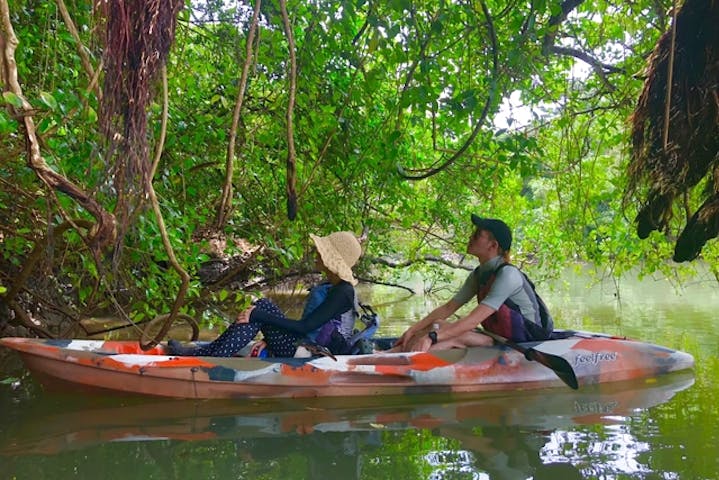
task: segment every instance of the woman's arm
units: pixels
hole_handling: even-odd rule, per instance
[[[302,320],[295,320],[276,316],[258,309],[254,309],[251,313],[249,322],[270,324],[300,334],[306,334],[320,327],[328,321],[339,316],[350,309],[354,308],[354,289],[348,282],[343,282],[330,289],[326,298],[318,307]]]

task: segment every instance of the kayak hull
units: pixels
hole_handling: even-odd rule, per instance
[[[59,340],[14,338],[0,338],[0,344],[18,352],[28,369],[45,385],[68,385],[73,388],[96,389],[134,395],[187,398],[290,398],[413,395],[447,393],[470,393],[555,387],[564,385],[551,369],[526,359],[522,354],[504,346],[482,347],[431,352],[387,353],[310,358],[186,357],[168,355],[161,345],[144,352],[132,341]],[[569,338],[526,344],[522,346],[565,358],[574,370],[580,386],[649,377],[693,368],[694,360],[690,354],[652,344],[598,334],[579,332]]]

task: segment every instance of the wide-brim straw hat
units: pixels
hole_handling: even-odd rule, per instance
[[[358,284],[352,272],[352,267],[356,264],[362,253],[361,247],[358,240],[353,233],[345,231],[340,231],[322,237],[312,234],[310,236],[314,243],[324,266],[340,278],[354,285]]]

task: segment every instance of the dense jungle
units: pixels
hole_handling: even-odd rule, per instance
[[[630,270],[681,284],[706,267],[719,283],[719,169],[718,4],[709,0],[629,0],[329,0],[181,1],[0,0],[0,335],[64,337],[89,335],[83,319],[107,315],[139,326],[159,317],[161,328],[144,340],[161,339],[173,321],[212,323],[218,309],[235,310],[248,304],[253,293],[273,284],[300,281],[313,270],[307,234],[351,230],[361,238],[364,254],[358,270],[362,281],[402,285],[399,274],[408,270],[429,279],[425,294],[442,283],[445,265],[463,267],[470,213],[503,218],[514,230],[513,260],[539,281],[558,276],[567,265],[591,265],[597,277],[620,279]]]

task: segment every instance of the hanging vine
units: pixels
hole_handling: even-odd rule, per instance
[[[245,61],[243,65],[239,86],[234,108],[228,143],[228,147],[226,160],[225,179],[222,195],[218,209],[215,223],[216,229],[221,229],[226,224],[228,216],[231,211],[231,205],[233,188],[232,184],[234,173],[235,150],[236,144],[238,126],[247,84],[247,81],[253,58],[253,45],[258,25],[258,20],[261,4],[261,0],[256,0],[250,25],[246,41],[245,56]]]
[[[286,186],[287,200],[287,213],[289,220],[295,220],[297,213],[296,172],[296,157],[294,141],[293,115],[295,103],[297,70],[294,39],[286,5],[286,0],[280,0],[280,4],[284,28],[288,43],[290,61],[289,70],[289,95],[286,115],[287,131],[287,146],[288,150],[286,163],[287,173],[287,182]]]
[[[628,168],[629,182],[625,194],[625,206],[637,198],[641,203],[635,220],[638,237],[644,239],[654,230],[665,231],[668,227],[676,205],[683,206],[688,220],[675,244],[674,260],[680,262],[697,258],[707,240],[719,235],[719,88],[717,84],[719,69],[719,4],[700,0],[687,0],[676,13],[672,27],[660,38],[648,62],[647,77],[632,118],[632,160]],[[704,203],[692,214],[685,198],[703,179],[706,185],[703,194]]]
[[[106,21],[105,38],[103,99],[100,112],[100,124],[109,146],[106,157],[117,194],[118,239],[117,248],[121,245],[124,234],[128,229],[133,212],[146,198],[146,187],[149,174],[146,109],[151,99],[151,87],[166,59],[174,39],[178,13],[184,4],[183,0],[108,0],[97,4]]]

